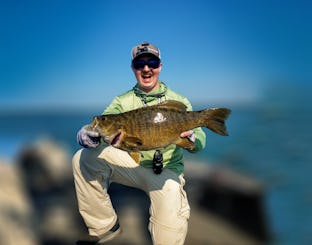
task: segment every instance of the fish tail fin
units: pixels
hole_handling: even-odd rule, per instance
[[[232,111],[226,108],[212,108],[214,109],[209,109],[201,111],[202,116],[201,117],[203,121],[202,125],[206,127],[211,130],[213,130],[212,131],[224,136],[228,136],[228,134],[226,128],[225,121],[228,117],[231,112]]]

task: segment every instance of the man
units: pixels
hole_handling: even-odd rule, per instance
[[[73,158],[73,169],[79,210],[88,228],[90,236],[86,239],[77,242],[77,244],[102,244],[114,238],[120,231],[118,220],[107,191],[111,182],[115,182],[143,190],[149,197],[151,202],[149,230],[154,244],[173,245],[183,244],[187,233],[187,227],[190,210],[186,194],[183,188],[185,182],[183,176],[184,165],[182,149],[174,144],[158,151],[152,150],[143,152],[139,166],[127,152],[102,144],[98,132],[91,131],[85,126],[78,132],[77,137],[79,144],[85,148],[78,151]],[[191,104],[187,99],[168,88],[164,83],[159,81],[159,75],[162,68],[161,58],[159,49],[153,45],[145,42],[132,49],[132,69],[137,81],[136,85],[129,91],[119,96],[115,97],[111,104],[105,109],[104,114],[115,114],[159,103],[166,100],[176,100],[185,104],[188,110],[192,110]],[[181,132],[181,137],[187,137],[196,144],[192,152],[196,152],[205,147],[205,134],[200,127],[186,132]]]

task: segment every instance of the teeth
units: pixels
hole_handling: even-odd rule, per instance
[[[151,77],[152,75],[148,73],[144,73],[146,74],[142,74],[142,77]]]

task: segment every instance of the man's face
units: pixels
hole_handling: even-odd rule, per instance
[[[162,65],[158,59],[153,56],[149,55],[150,56],[143,56],[136,59],[132,64],[132,69],[134,73],[137,80],[137,83],[140,89],[145,92],[149,92],[159,87],[158,79],[160,71],[161,71]]]

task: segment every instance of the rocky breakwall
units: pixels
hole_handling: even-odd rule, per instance
[[[0,213],[1,217],[0,230],[0,244],[43,245],[73,245],[76,239],[86,234],[86,228],[78,212],[71,166],[71,156],[66,148],[58,143],[46,140],[38,140],[38,142],[24,147],[17,156],[16,163],[0,165],[0,189]],[[187,181],[186,187],[191,207],[191,216],[185,245],[224,244],[257,244],[267,241],[266,231],[262,202],[264,195],[260,186],[254,182],[225,169],[215,169],[208,166],[187,161],[185,177]],[[151,243],[147,227],[149,215],[149,200],[142,191],[116,184],[112,184],[110,190],[112,201],[118,215],[123,233],[109,244],[115,245],[147,245]],[[249,227],[254,227],[255,222],[262,235],[254,233]],[[239,220],[244,220],[244,224],[240,224]],[[256,204],[249,208],[252,203]]]

